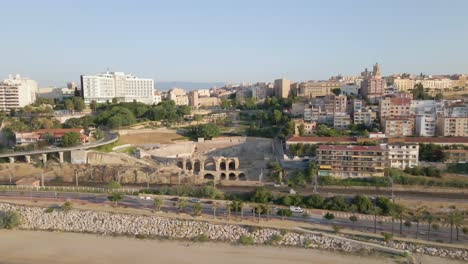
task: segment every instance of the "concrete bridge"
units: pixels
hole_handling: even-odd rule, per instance
[[[64,163],[64,155],[69,154],[71,158],[73,152],[76,152],[105,145],[112,143],[118,140],[118,133],[106,132],[105,131],[104,136],[105,137],[100,140],[90,143],[64,148],[60,148],[54,147],[46,149],[38,150],[26,151],[14,152],[0,153],[0,158],[8,158],[10,162],[14,164],[15,160],[23,158],[25,162],[30,163],[33,156],[39,156],[41,160],[45,163],[47,162],[48,154],[52,155],[57,154],[59,159],[60,163]]]

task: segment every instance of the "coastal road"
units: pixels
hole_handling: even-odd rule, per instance
[[[0,197],[15,199],[38,200],[42,199],[56,201],[60,204],[66,200],[72,200],[78,202],[82,202],[100,204],[110,203],[106,194],[67,192],[39,191],[0,191]],[[373,216],[367,216],[367,219],[359,219],[356,223],[352,223],[348,218],[339,217],[340,213],[336,212],[336,218],[332,220],[327,220],[319,213],[310,212],[308,216],[304,217],[301,213],[295,213],[290,217],[286,217],[285,219],[292,221],[330,226],[338,226],[344,228],[367,232],[374,232],[374,223]],[[416,238],[416,227],[414,223],[411,227],[402,226],[403,235],[399,234],[400,221],[395,221],[392,228],[392,223],[388,221],[379,221],[383,218],[378,217],[377,231],[378,235],[382,232],[392,233],[392,229],[396,236],[402,236]],[[125,195],[123,199],[119,201],[119,205],[132,208],[154,210],[154,202],[152,198]],[[440,226],[439,230],[430,230],[430,241],[443,241],[448,242],[450,239],[450,228],[446,226]],[[173,206],[176,202],[177,197],[166,197],[163,201],[162,211],[177,212],[177,206]],[[213,215],[212,205],[205,199],[201,199],[202,210],[202,214]],[[220,201],[220,206],[216,211],[217,217],[228,217],[228,212],[226,208],[226,201]],[[251,208],[247,206],[243,210],[243,217],[256,222],[258,218],[258,214],[254,215]],[[427,225],[421,222],[418,237],[421,239],[427,239]],[[278,208],[274,205],[270,205],[272,213],[268,218],[281,219],[275,212]],[[184,211],[187,213],[192,213],[192,205],[190,197],[186,197],[187,201],[187,206]],[[460,230],[460,240],[456,243],[468,244],[468,236],[463,235]],[[231,212],[230,215],[240,217],[240,212]],[[261,215],[262,221],[268,220],[266,215]],[[455,231],[454,233],[454,242],[455,240]]]

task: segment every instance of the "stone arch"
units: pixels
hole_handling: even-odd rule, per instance
[[[186,163],[186,170],[192,170],[193,169],[192,166],[192,161],[190,160],[189,159]]]
[[[183,160],[179,160],[178,162],[177,160],[177,167],[181,168],[182,170],[184,167],[184,161]]]
[[[215,171],[216,170],[215,161],[212,159],[207,159],[204,164],[204,169],[207,170]]]
[[[204,175],[204,179],[207,180],[214,180],[215,178],[215,176],[213,174],[209,173],[208,173]]]
[[[243,181],[247,180],[245,173],[239,173],[238,178],[238,179]]]
[[[195,173],[197,173],[201,171],[201,162],[200,160],[196,160],[194,163],[194,167],[193,169]]]
[[[227,168],[227,164],[226,160],[222,159],[220,163],[220,170],[226,170]]]
[[[235,173],[231,172],[230,174],[229,172],[229,180],[233,181],[238,179],[237,178],[237,177]]]
[[[236,170],[236,164],[234,159],[230,159],[232,160],[229,160],[229,166],[228,164],[229,170]]]
[[[224,172],[220,174],[220,180],[226,180],[226,172],[225,174]]]

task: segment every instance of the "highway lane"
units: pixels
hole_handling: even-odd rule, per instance
[[[72,192],[32,191],[0,191],[0,197],[6,197],[28,199],[34,200],[45,199],[53,199],[60,203],[68,199],[72,200],[98,204],[109,203],[107,194],[82,193]],[[322,215],[312,213],[305,217],[299,213],[294,213],[292,217],[285,217],[286,220],[324,225],[328,226],[337,225],[343,228],[352,229],[368,232],[374,232],[374,220],[360,219],[356,223],[352,223],[349,219],[338,217],[332,220],[323,219]],[[123,206],[141,209],[154,210],[154,199],[143,199],[137,196],[133,196],[125,195],[118,205]],[[430,236],[432,241],[442,240],[449,241],[450,235],[449,227],[441,226],[439,230],[431,231]],[[178,212],[177,206],[173,206],[176,201],[174,201],[175,197],[164,198],[162,209],[165,211]],[[382,222],[377,224],[377,233],[385,232],[392,233],[392,222]],[[208,215],[213,215],[212,205],[205,199],[201,199],[202,213]],[[257,221],[258,215],[253,213],[252,209],[248,205],[243,210],[243,214],[244,218]],[[414,223],[410,228],[403,226],[403,235],[407,237],[416,237],[416,228]],[[228,217],[228,212],[226,208],[226,201],[222,201],[217,211],[217,217]],[[419,239],[427,239],[427,225],[421,222],[419,232]],[[272,213],[268,218],[281,219],[281,217],[276,215],[276,206],[271,205]],[[190,197],[187,197],[187,206],[184,211],[187,213],[192,213]],[[393,227],[395,235],[399,235],[399,221],[395,221]],[[461,239],[458,243],[468,243],[468,237],[461,235]],[[231,216],[239,217],[242,215],[238,212],[230,212]],[[268,219],[266,215],[261,215],[262,222]]]

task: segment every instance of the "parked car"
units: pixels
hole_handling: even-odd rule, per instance
[[[200,199],[196,198],[191,198],[189,201],[189,202],[194,203],[199,203],[200,201]]]
[[[293,212],[298,213],[303,213],[303,209],[300,207],[294,206],[290,206],[290,210]]]

